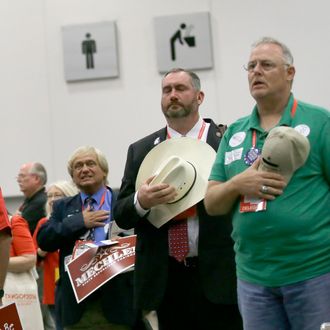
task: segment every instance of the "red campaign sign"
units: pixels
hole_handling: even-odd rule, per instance
[[[0,308],[0,330],[23,330],[18,313],[17,308],[15,303],[13,303],[6,306]]]
[[[74,291],[77,302],[79,303],[115,276],[125,271],[134,266],[135,260],[135,253],[136,235],[131,235],[131,236],[116,238],[117,244],[90,248],[68,263],[67,265],[69,277]]]

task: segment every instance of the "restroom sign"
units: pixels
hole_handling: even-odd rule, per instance
[[[161,72],[165,72],[175,67],[180,67],[193,70],[198,69],[207,69],[212,68],[213,64],[211,41],[210,16],[208,12],[197,13],[184,15],[177,15],[157,17],[154,19],[155,27],[158,69]]]
[[[66,26],[62,27],[64,62],[65,79],[68,81],[109,78],[117,77],[119,75],[118,64],[116,28],[115,22],[101,22],[96,23]]]

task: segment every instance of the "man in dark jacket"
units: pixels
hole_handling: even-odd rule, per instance
[[[46,216],[46,212],[45,207],[47,199],[45,190],[45,186],[47,181],[47,173],[45,167],[41,163],[35,162],[29,162],[31,163],[26,163],[21,166],[17,177],[17,181],[21,190],[25,197],[24,203],[20,206],[19,211],[24,219],[28,222],[31,234],[32,235],[37,225],[38,221],[42,218]]]
[[[169,245],[169,236],[175,221],[170,221],[158,228],[151,224],[147,217],[151,208],[173,201],[176,193],[174,187],[164,183],[150,185],[153,177],[148,178],[136,192],[135,185],[140,165],[149,151],[166,139],[186,136],[204,141],[217,150],[223,130],[210,119],[202,119],[199,114],[199,107],[204,98],[204,94],[200,89],[200,80],[195,73],[181,69],[174,69],[164,75],[162,82],[162,109],[168,126],[134,143],[129,147],[124,175],[114,214],[115,220],[122,229],[134,228],[137,235],[135,274],[135,297],[136,307],[147,313],[157,311],[159,325],[161,330],[206,329],[218,329],[235,330],[242,329],[241,322],[236,300],[236,282],[233,243],[230,236],[232,228],[230,216],[212,217],[207,215],[202,201],[197,204],[195,210],[187,216],[189,243],[189,252],[183,260],[179,261],[171,255]]]
[[[132,329],[136,322],[136,315],[133,310],[133,272],[128,272],[118,275],[103,285],[78,304],[75,298],[66,267],[67,262],[71,261],[74,248],[78,246],[81,240],[91,240],[98,241],[108,239],[111,234],[112,211],[115,201],[114,191],[107,186],[108,164],[104,154],[95,148],[86,146],[78,148],[72,155],[68,163],[68,170],[74,182],[81,192],[75,196],[61,199],[54,203],[51,218],[40,229],[37,237],[39,246],[42,250],[51,252],[60,249],[60,278],[57,286],[55,302],[57,312],[60,320],[65,329],[90,329],[125,330]]]

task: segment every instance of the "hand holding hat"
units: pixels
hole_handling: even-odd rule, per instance
[[[261,155],[261,161],[259,166],[259,170],[279,173],[284,177],[287,183],[289,182],[294,172],[302,166],[306,161],[308,157],[310,149],[309,140],[303,135],[291,127],[280,126],[272,129],[269,133],[264,144]],[[260,192],[267,193],[267,187],[263,186]]]
[[[176,195],[174,199],[167,203],[169,204],[176,203],[187,195],[194,184],[196,180],[197,175],[195,166],[193,164],[178,156],[172,156],[165,160],[165,163],[161,165],[154,178],[150,183],[150,185],[155,185],[161,183],[165,183],[170,185],[174,187],[176,191]]]
[[[206,143],[202,141],[186,137],[169,139],[159,144],[150,151],[144,159],[139,170],[136,181],[136,191],[152,176],[155,176],[149,185],[155,185],[161,183],[165,183],[176,188],[176,195],[174,199],[167,203],[158,205],[152,207],[148,216],[148,220],[158,228],[182,212],[196,204],[204,198],[208,182],[208,177],[212,166],[216,156],[215,150]]]

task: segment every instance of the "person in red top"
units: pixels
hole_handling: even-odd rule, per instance
[[[59,256],[58,251],[47,253],[39,248],[37,242],[37,235],[41,226],[47,221],[52,211],[53,203],[55,200],[66,197],[75,195],[79,192],[72,182],[65,181],[59,181],[49,185],[47,192],[47,201],[46,206],[47,216],[39,220],[33,235],[33,240],[37,251],[38,259],[38,263],[43,266],[44,275],[43,282],[43,289],[42,304],[47,305],[56,325],[56,329],[58,330],[63,329],[56,320],[55,305],[55,292],[56,282],[59,276]]]
[[[4,295],[4,292],[3,288],[7,271],[9,260],[9,252],[11,240],[11,235],[10,224],[4,200],[2,194],[1,187],[0,189],[0,306],[2,306],[2,299]]]
[[[36,262],[36,254],[35,249],[29,229],[28,222],[21,216],[17,214],[11,217],[12,236],[12,240],[10,248],[10,256],[8,268],[8,271],[17,273],[26,271],[31,269],[35,266]]]
[[[37,293],[36,270],[35,272],[36,258],[36,253],[28,223],[22,216],[16,214],[9,217],[11,224],[12,239],[10,247],[10,255],[8,267],[8,271],[5,284],[5,291],[7,291],[2,302],[7,305],[12,303],[16,303],[23,329],[28,330],[42,330],[43,328],[41,311]],[[33,324],[31,324],[31,320],[33,320]],[[24,282],[19,282],[21,280]]]

